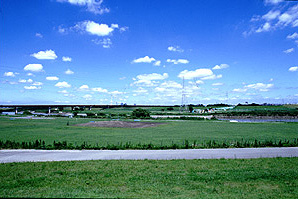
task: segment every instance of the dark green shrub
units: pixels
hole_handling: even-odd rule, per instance
[[[76,117],[78,113],[78,111],[74,111],[73,113],[75,118]]]
[[[87,113],[86,113],[88,117],[95,117],[97,115],[95,113],[91,112]]]
[[[192,105],[190,105],[188,106],[189,112],[192,112],[194,109]]]
[[[22,113],[25,115],[32,115],[32,113],[30,111],[26,110]]]
[[[138,108],[140,109],[136,109],[133,111],[131,116],[133,117],[131,118],[150,118],[150,112],[144,109]]]

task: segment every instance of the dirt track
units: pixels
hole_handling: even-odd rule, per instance
[[[119,121],[95,121],[97,122],[92,122],[80,124],[74,125],[77,126],[95,127],[102,127],[127,128],[141,128],[152,127],[164,124],[166,123],[150,122],[137,122]]]

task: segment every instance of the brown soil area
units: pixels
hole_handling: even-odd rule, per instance
[[[158,126],[159,125],[164,124],[166,123],[148,122],[136,122],[118,121],[95,121],[97,122],[92,122],[80,124],[75,125],[75,126],[79,126],[96,127],[108,127],[125,128],[142,128]]]

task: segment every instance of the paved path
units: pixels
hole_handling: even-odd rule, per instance
[[[229,159],[238,159],[261,158],[288,157],[298,157],[298,147],[285,147],[281,148],[244,148],[222,149],[192,149],[170,150],[0,150],[0,163],[17,162],[27,162],[60,161],[83,160],[113,160],[117,159],[128,160],[138,160],[149,159],[160,160],[183,159],[218,159],[222,158]]]

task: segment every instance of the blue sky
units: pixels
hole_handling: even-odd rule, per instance
[[[0,104],[158,104],[181,105],[182,94],[185,94],[185,103],[201,104],[222,103],[298,103],[298,3],[294,1],[270,0],[234,0],[192,0],[185,1],[179,0],[58,0],[1,0],[0,8]]]

